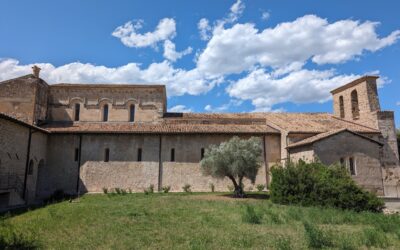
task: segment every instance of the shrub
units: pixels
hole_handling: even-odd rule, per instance
[[[65,193],[62,189],[58,189],[53,192],[53,193],[49,198],[45,199],[45,202],[54,202],[63,201],[69,199],[71,199],[75,196]]]
[[[128,192],[124,189],[121,189],[121,193],[122,195],[126,195],[127,193]]]
[[[210,183],[209,186],[210,186],[211,192],[215,192],[215,185],[212,183]]]
[[[132,189],[130,188],[129,187],[128,191],[131,195],[132,193]]]
[[[333,245],[332,236],[329,234],[321,230],[314,225],[308,222],[304,222],[305,233],[308,245],[311,248],[315,248],[332,247]]]
[[[2,222],[1,221],[0,230],[0,249],[40,249],[41,245],[40,247],[39,243],[37,239],[37,236],[29,233],[23,233],[19,231],[17,231],[15,227],[8,223]]]
[[[102,188],[104,194],[107,194],[108,193],[108,189],[105,187]]]
[[[246,205],[244,210],[242,214],[242,221],[247,223],[254,224],[261,224],[262,217],[263,217],[261,213],[256,211],[254,207],[250,205]]]
[[[119,188],[115,188],[115,192],[118,194],[121,194],[121,189]]]
[[[265,185],[261,184],[257,184],[256,187],[259,192],[263,191],[265,189]]]
[[[185,184],[182,188],[184,192],[189,193],[191,192],[191,185],[187,184]]]
[[[154,193],[154,186],[152,183],[148,188],[144,189],[144,193],[147,195],[148,194]]]
[[[365,211],[380,212],[384,207],[384,202],[374,194],[363,190],[356,184],[343,166],[335,165],[329,167],[319,162],[306,163],[300,160],[298,164],[288,163],[285,168],[274,166],[271,170],[272,176],[272,180],[270,188],[271,196],[271,200],[276,203],[285,204],[297,204],[305,206],[317,205],[320,206],[327,206],[358,211]]]
[[[170,191],[171,187],[172,186],[166,186],[162,187],[162,189],[164,193],[168,193]]]

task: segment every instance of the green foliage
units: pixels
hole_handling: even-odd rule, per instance
[[[211,192],[215,192],[215,185],[212,183],[210,183],[209,186],[210,186]]]
[[[121,194],[121,189],[119,188],[115,188],[115,192],[118,194]]]
[[[164,193],[169,193],[169,192],[171,188],[171,186],[163,186],[162,189]]]
[[[250,205],[245,205],[245,207],[242,213],[242,221],[247,223],[254,224],[261,224],[261,222],[263,215],[261,212],[256,211],[254,207]]]
[[[130,188],[129,187],[128,191],[131,195],[132,193],[132,189]]]
[[[219,145],[212,145],[205,150],[204,158],[201,160],[200,164],[203,174],[222,179],[222,178],[227,177],[232,181],[235,188],[235,196],[239,197],[243,197],[244,195],[242,184],[243,178],[247,178],[254,184],[259,167],[260,169],[262,158],[262,149],[261,140],[256,137],[252,137],[249,139],[241,139],[236,136],[225,142],[224,142]]]
[[[0,249],[4,249],[6,250],[11,249],[39,249],[40,247],[38,243],[35,235],[29,234],[16,230],[16,228],[8,223],[4,222],[1,218],[0,225]]]
[[[259,192],[263,191],[265,189],[265,185],[261,184],[257,184],[256,187]]]
[[[126,195],[127,193],[128,192],[124,189],[121,189],[121,193],[122,195]]]
[[[184,192],[189,193],[191,192],[191,185],[189,184],[185,184],[182,188]]]
[[[105,187],[102,188],[104,194],[107,194],[108,193],[108,189]]]
[[[309,248],[318,248],[331,247],[335,244],[333,244],[332,236],[328,233],[324,231],[323,231],[313,224],[309,222],[305,222],[304,224],[305,234]]]
[[[387,237],[383,231],[373,228],[367,228],[363,230],[364,242],[365,245],[369,247],[387,248],[388,246],[388,241]]]
[[[154,193],[154,186],[152,183],[148,188],[144,189],[144,192],[146,195]]]
[[[277,236],[274,242],[275,244],[275,249],[280,250],[289,250],[293,249],[291,245],[291,241],[290,238],[283,236]]]
[[[380,212],[384,207],[384,202],[375,195],[360,188],[352,179],[344,167],[336,165],[330,166],[326,166],[319,162],[305,163],[303,160],[296,164],[290,163],[284,167],[274,166],[271,171],[272,175],[272,180],[270,189],[271,195],[271,200],[276,203],[285,204],[298,204],[304,206],[310,206],[314,205],[321,206],[327,206],[358,211],[365,211]]]

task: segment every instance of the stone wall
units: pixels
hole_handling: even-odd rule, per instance
[[[26,163],[28,146],[29,128],[5,119],[0,118],[0,167],[1,189],[4,191],[16,191],[20,197],[23,195],[23,185],[25,177]],[[27,179],[26,200],[30,203],[34,201],[36,193],[36,183],[39,161],[46,162],[46,152],[47,134],[32,129],[32,135],[31,140],[29,161],[33,160],[33,173],[27,175]],[[10,197],[16,197],[14,193]],[[15,200],[20,200],[22,199],[12,198]]]
[[[69,85],[65,86],[54,85],[50,87],[49,118],[54,121],[73,121],[75,113],[75,104],[80,104],[80,121],[103,121],[103,107],[107,104],[109,108],[108,117],[110,121],[129,121],[130,106],[135,104],[135,122],[153,122],[159,120],[166,111],[165,89],[163,87],[123,86],[92,85],[80,86]]]

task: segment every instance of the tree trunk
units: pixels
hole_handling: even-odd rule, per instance
[[[242,177],[241,180],[240,178],[239,185],[233,176],[228,176],[228,178],[232,181],[234,186],[234,190],[233,197],[236,198],[246,198],[246,194],[244,192],[242,184],[241,185],[241,181]]]

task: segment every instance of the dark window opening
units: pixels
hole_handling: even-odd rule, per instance
[[[109,162],[109,151],[110,153],[109,148],[106,148],[105,151],[104,158],[104,162]]]
[[[142,148],[138,148],[137,159],[138,162],[141,162],[142,160]]]
[[[171,150],[171,162],[174,162],[175,160],[175,150],[173,147]]]
[[[354,159],[355,158],[351,157],[349,159],[349,166],[350,174],[352,175],[356,175],[355,164]]]
[[[341,166],[345,166],[345,159],[344,158],[340,158],[340,162]]]
[[[351,93],[351,98],[352,112],[352,116],[354,120],[359,119],[359,110],[358,95],[356,90],[353,90]]]
[[[204,152],[205,152],[204,148],[201,148],[201,159],[205,158],[204,157]]]
[[[31,159],[28,166],[28,175],[32,175],[33,173],[34,163],[35,162]]]
[[[74,159],[75,162],[77,162],[79,158],[79,148],[75,148]]]
[[[107,104],[106,103],[103,107],[103,121],[108,121],[108,116],[109,108]]]
[[[130,105],[130,111],[129,109],[130,113],[129,120],[130,122],[134,122],[135,118],[135,105],[131,104],[133,105]]]
[[[77,103],[75,105],[75,112],[74,121],[79,121],[80,117],[80,105],[81,104]]]
[[[343,96],[341,96],[339,97],[340,113],[340,118],[344,118],[345,117],[344,102]]]

